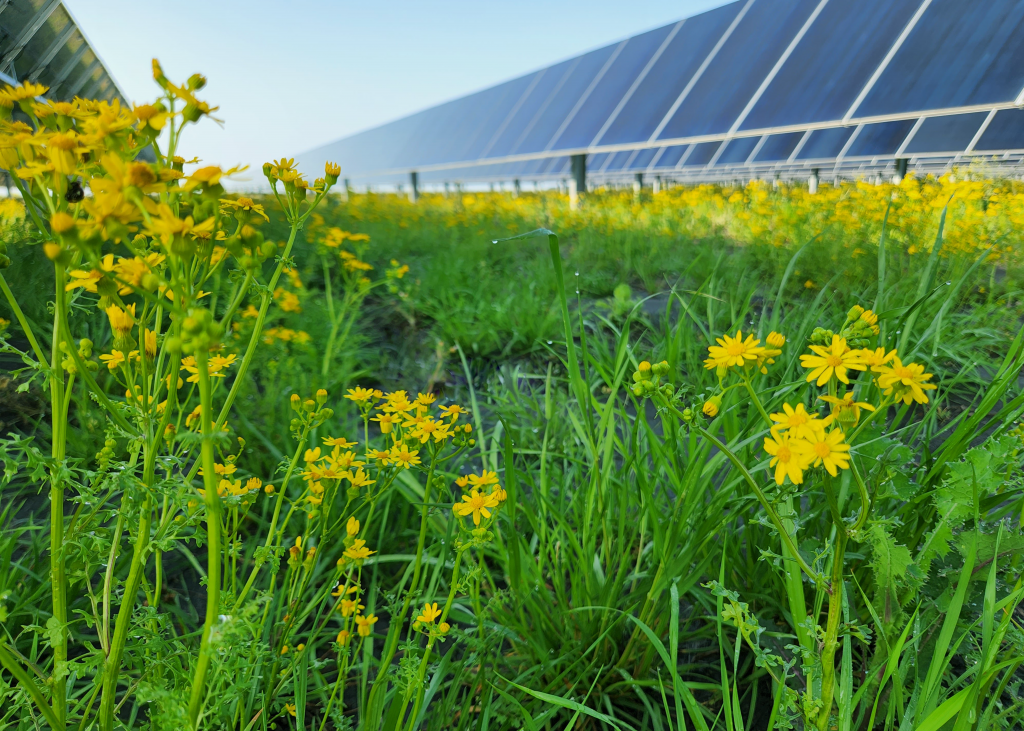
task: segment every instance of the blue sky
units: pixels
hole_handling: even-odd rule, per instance
[[[223,128],[206,120],[189,132],[183,152],[223,166],[249,164],[257,179],[260,165],[268,159],[295,154],[651,28],[724,4],[723,0],[617,0],[522,0],[507,2],[457,0],[370,2],[311,0],[179,0],[173,3],[132,0],[65,0],[130,101],[146,101],[156,95],[150,72],[150,58],[159,57],[168,76],[181,81],[198,70],[210,79],[204,98],[220,107]]]

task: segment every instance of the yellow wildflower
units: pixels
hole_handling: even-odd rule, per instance
[[[488,518],[492,516],[488,509],[498,506],[498,499],[492,494],[481,494],[478,490],[473,489],[470,495],[462,495],[462,503],[456,503],[453,507],[453,511],[457,514],[463,517],[472,514],[474,525],[479,525],[481,516]]]
[[[866,367],[860,360],[860,351],[851,350],[848,346],[845,339],[834,334],[830,347],[810,345],[813,354],[804,354],[800,356],[802,366],[811,370],[806,379],[808,383],[817,381],[816,385],[820,387],[825,385],[833,376],[843,383],[849,384],[848,369],[864,371]]]

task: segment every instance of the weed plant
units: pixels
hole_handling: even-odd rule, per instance
[[[559,194],[429,196],[414,205],[395,195],[332,194],[339,169],[310,184],[286,159],[263,169],[274,194],[261,199],[225,195],[220,167],[190,167],[178,156],[183,132],[216,110],[198,98],[202,76],[176,86],[154,65],[161,98],[131,111],[101,102],[41,103],[36,85],[0,93],[0,154],[25,203],[2,203],[7,404],[38,403],[38,413],[7,414],[0,536],[0,726],[12,728],[291,729],[965,729],[1020,728],[1022,720],[1021,550],[1024,332],[1020,324],[1020,184],[969,171],[892,186],[843,185],[812,195],[797,187],[685,187],[639,198],[610,191],[591,194],[575,212]]]

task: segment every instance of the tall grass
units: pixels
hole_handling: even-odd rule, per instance
[[[257,355],[234,409],[252,472],[269,474],[281,463],[292,416],[287,396],[329,387],[339,429],[363,429],[356,409],[336,398],[342,388],[416,386],[472,406],[476,444],[465,453],[473,468],[498,471],[509,496],[491,542],[465,554],[455,549],[457,521],[421,476],[406,472],[376,508],[383,517],[363,571],[366,605],[383,618],[381,631],[365,644],[358,675],[331,704],[336,671],[322,653],[305,654],[290,696],[304,713],[253,718],[253,707],[210,719],[210,727],[250,728],[615,729],[958,729],[1016,728],[1024,721],[1019,669],[1024,657],[1018,611],[1024,506],[1022,491],[1020,276],[1010,253],[992,263],[990,246],[1006,247],[1012,236],[1001,230],[970,246],[944,244],[940,209],[920,213],[921,226],[896,230],[872,202],[870,223],[858,228],[809,216],[802,192],[782,190],[760,204],[787,211],[770,238],[740,236],[742,217],[698,215],[711,194],[685,208],[671,198],[636,205],[611,193],[592,197],[578,219],[553,195],[424,201],[417,208],[385,195],[332,203],[294,252],[302,312],[271,311],[269,325],[309,332],[309,342],[277,341]],[[819,476],[801,486],[773,484],[762,447],[768,429],[746,390],[729,391],[713,419],[700,414],[719,382],[702,364],[716,335],[783,332],[789,341],[754,392],[768,414],[796,401],[815,406],[799,357],[817,327],[838,329],[856,303],[879,312],[879,343],[925,365],[939,387],[927,404],[893,407],[864,425],[853,452],[869,501],[849,470],[829,485]],[[6,478],[0,578],[7,643],[33,664],[45,655],[47,538],[39,523],[33,470],[45,460],[18,436],[4,447],[22,469]],[[317,232],[333,226],[371,235],[366,259],[383,271],[392,257],[411,265],[399,295],[380,288],[368,296],[342,347],[326,354],[333,323]],[[157,610],[141,609],[129,652],[144,657],[155,626],[175,628],[164,654],[202,626],[202,571],[188,543],[165,558],[167,598]],[[422,648],[401,637],[402,589],[418,582],[417,602],[451,602],[452,638],[424,662]],[[261,647],[259,617],[248,617],[238,650],[214,661],[215,692],[225,699],[254,697],[261,683],[243,657]],[[142,661],[129,667],[117,723],[143,729],[171,688],[142,675]],[[638,398],[631,389],[641,362],[665,360],[672,396],[667,402]],[[821,695],[828,612],[838,613],[832,707],[809,708]],[[266,503],[251,511],[239,563],[252,565],[256,540],[274,519]],[[87,403],[68,440],[80,456],[99,451],[105,435],[91,433]],[[871,511],[836,562],[844,518]],[[21,291],[31,320],[45,321],[45,299]],[[10,704],[3,724],[30,729],[21,702]],[[71,709],[88,703],[78,676],[68,682]],[[766,503],[815,578],[801,571]],[[539,226],[555,229],[529,238],[504,238]],[[49,437],[41,422],[25,430],[42,443]],[[330,566],[345,547],[321,546]],[[1,693],[17,698],[16,685],[4,674]],[[413,556],[422,549],[422,578],[413,578]],[[412,687],[422,695],[412,704],[397,703]],[[717,190],[722,201],[750,192]],[[960,226],[954,206],[945,226]]]

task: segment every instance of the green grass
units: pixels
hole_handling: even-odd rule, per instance
[[[812,396],[798,358],[815,327],[838,328],[852,305],[874,306],[881,316],[881,341],[927,367],[939,387],[928,405],[895,409],[867,429],[854,450],[872,497],[872,520],[846,549],[837,689],[839,729],[1017,729],[1024,720],[1024,636],[1019,625],[1022,495],[1021,276],[965,254],[913,256],[881,239],[850,241],[833,229],[788,247],[730,241],[720,233],[666,227],[641,216],[614,227],[560,228],[570,218],[553,195],[521,207],[495,195],[492,204],[459,213],[428,199],[415,209],[388,199],[325,209],[325,224],[371,235],[368,260],[381,271],[393,257],[411,266],[401,297],[377,288],[367,299],[358,322],[321,377],[323,349],[329,333],[322,263],[312,231],[292,255],[303,283],[301,314],[276,313],[271,324],[308,331],[309,344],[278,344],[262,350],[236,403],[237,430],[247,441],[246,470],[272,475],[290,449],[288,395],[327,387],[336,416],[329,433],[358,437],[361,426],[341,391],[354,386],[437,390],[444,398],[473,406],[476,443],[467,467],[497,470],[510,496],[491,544],[466,556],[466,574],[481,587],[479,606],[460,591],[452,612],[453,640],[435,650],[420,718],[406,718],[406,729],[754,729],[800,727],[800,693],[822,675],[815,636],[832,599],[795,569],[763,507],[724,452],[665,409],[630,393],[639,362],[668,360],[678,405],[698,411],[717,381],[701,364],[714,337],[729,331],[784,332],[789,343],[757,390],[767,412]],[[35,662],[43,653],[46,622],[46,545],[30,470],[24,468],[3,491],[7,517],[0,547],[0,589],[6,640]],[[815,571],[830,574],[836,528],[822,480],[778,490],[765,473],[764,426],[744,395],[729,392],[716,419],[701,423],[749,468]],[[366,563],[367,606],[384,617],[393,615],[420,529],[423,477],[411,471],[382,502],[376,559]],[[129,642],[128,656],[145,657],[147,643],[187,643],[200,622],[198,544],[186,542],[169,557],[167,607]],[[450,482],[428,510],[423,601],[445,601],[454,553]],[[142,659],[124,674],[138,682],[119,715],[126,728],[144,728],[175,684],[142,676]],[[305,727],[320,723],[334,677],[332,664],[304,654],[308,665],[291,692],[306,701]],[[347,723],[370,730],[382,719],[367,708],[374,679],[383,675],[378,642],[355,683],[344,690]],[[215,663],[213,693],[231,700],[259,687],[237,652]],[[82,403],[68,449],[87,465],[103,442]],[[418,650],[404,645],[384,687],[389,702],[408,680]],[[834,484],[840,511],[853,515],[861,504],[850,471]],[[260,653],[258,617],[247,616],[237,643]],[[553,251],[545,237],[490,242],[540,226],[553,228],[560,237]],[[24,288],[28,318],[45,323],[45,299]],[[30,729],[17,704],[0,711],[0,725]],[[10,282],[30,282],[36,266],[24,257],[7,275]],[[271,517],[260,503],[247,532],[259,536]],[[231,728],[236,709],[227,705],[209,728]],[[27,430],[41,448],[48,436],[42,421]],[[331,567],[344,547],[327,546],[324,565]],[[14,698],[8,675],[0,675],[0,696]],[[9,442],[10,461],[33,457]],[[277,729],[294,727],[296,719],[277,717]]]

